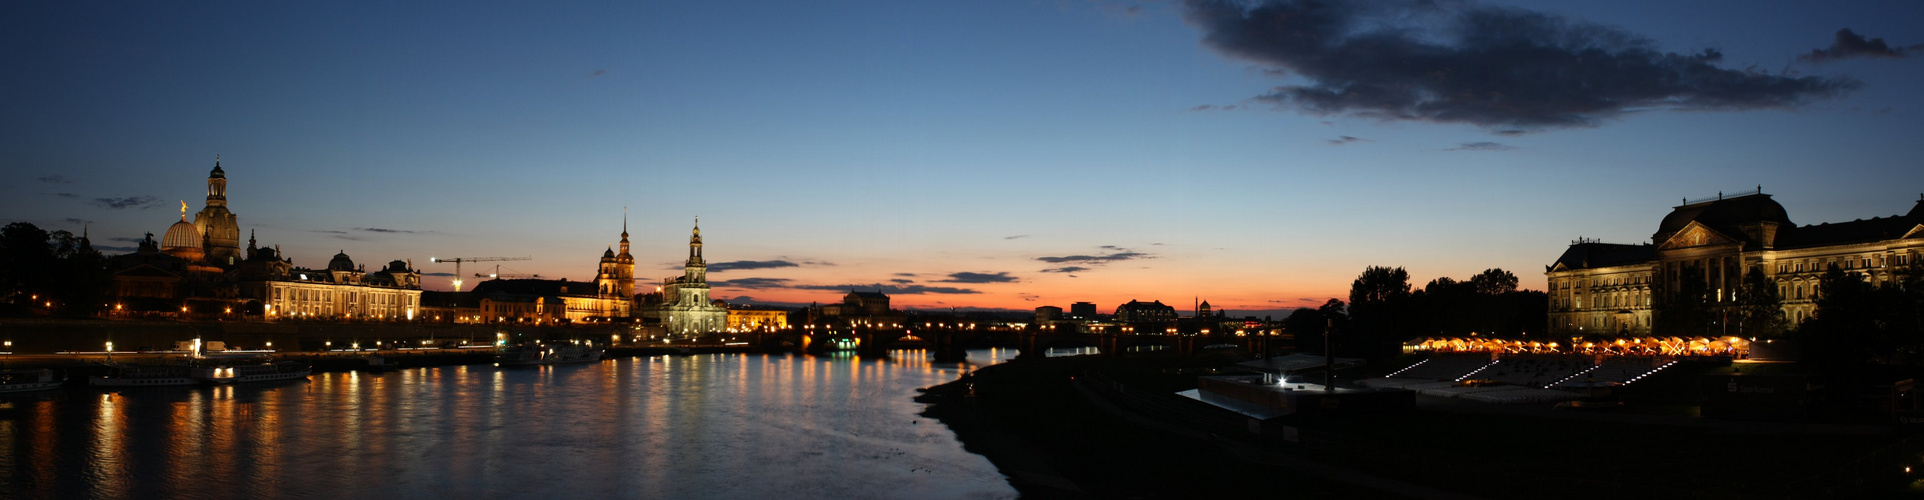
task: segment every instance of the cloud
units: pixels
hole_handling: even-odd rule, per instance
[[[1470,143],[1464,143],[1454,148],[1449,148],[1444,151],[1499,151],[1516,149],[1515,147],[1493,142],[1472,142]]]
[[[776,289],[809,290],[844,292],[856,290],[863,291],[877,291],[881,293],[909,295],[922,294],[979,294],[979,291],[964,288],[907,284],[884,284],[880,283],[827,285],[797,284],[786,278],[742,278],[738,279],[710,282],[711,286],[756,289]]]
[[[1099,255],[1077,255],[1036,257],[1036,260],[1054,264],[1072,263],[1087,264],[1104,264],[1112,262],[1136,259],[1154,258],[1149,254],[1125,250]]]
[[[155,206],[159,200],[153,196],[137,195],[136,196],[120,197],[106,197],[93,199],[90,204],[106,208],[118,210],[132,208],[144,208]]]
[[[1003,237],[1002,239],[1007,240],[1013,240],[1017,239],[1026,238],[1031,235],[1024,234],[1022,235],[1016,235]]]
[[[404,230],[384,228],[355,228],[356,230],[369,232],[382,233],[395,233],[414,234],[420,231],[408,230]]]
[[[914,280],[902,278],[895,278],[888,281],[901,284],[907,284],[914,283]]]
[[[918,275],[915,273],[899,272],[894,274],[894,276],[909,277],[914,277]]]
[[[1341,136],[1337,139],[1326,140],[1328,143],[1334,145],[1343,145],[1355,142],[1360,142],[1366,140],[1355,137],[1349,136]]]
[[[1551,128],[1590,127],[1631,111],[1654,109],[1730,111],[1794,107],[1861,87],[1859,82],[1846,78],[1796,77],[1716,67],[1722,55],[1714,50],[1685,54],[1659,51],[1649,38],[1616,28],[1516,8],[1480,6],[1474,3],[1407,0],[1384,2],[1336,2],[1272,0],[1250,6],[1234,0],[1185,0],[1184,17],[1203,31],[1203,44],[1217,51],[1308,82],[1280,85],[1254,100],[1316,115],[1347,115],[1392,120],[1469,124],[1504,131],[1526,132]]]
[[[62,175],[54,174],[56,175],[48,175],[37,178],[38,181],[43,183],[62,184],[70,184],[74,182],[66,178]]]
[[[605,76],[609,74],[609,70],[605,69],[597,69],[590,74],[588,78],[595,78]]]
[[[739,278],[731,280],[719,280],[710,282],[711,286],[758,289],[779,288],[788,288],[791,280],[784,278]]]
[[[311,230],[311,232],[327,234],[333,234],[342,235],[349,234],[345,231],[335,230]]]
[[[111,237],[106,239],[110,241],[128,243],[137,243],[141,242],[145,240],[145,238],[126,237]]]
[[[55,197],[56,196],[67,198],[76,198],[80,195],[74,193],[64,192],[55,193]]]
[[[938,282],[979,284],[988,283],[1010,283],[1019,281],[1017,277],[1011,276],[1006,272],[999,272],[991,274],[986,273],[966,272],[958,272],[950,274],[948,279],[938,280]]]
[[[457,276],[453,273],[447,272],[434,272],[430,273],[423,273],[422,276],[429,277],[452,277]]]
[[[722,272],[736,270],[781,268],[788,267],[799,267],[796,263],[784,260],[770,260],[768,261],[737,261],[721,262],[708,264],[708,270],[711,272]]]
[[[1798,56],[1797,60],[1805,62],[1818,63],[1851,58],[1902,58],[1911,56],[1914,50],[1924,49],[1924,44],[1891,48],[1882,38],[1866,39],[1864,35],[1859,35],[1847,28],[1838,30],[1830,47],[1823,49],[1814,49],[1809,53]]]
[[[130,253],[138,250],[136,247],[108,246],[109,245],[93,245],[93,248],[97,251],[104,253]]]
[[[92,221],[83,219],[75,218],[64,218],[60,221],[72,225],[87,225],[94,221]]]
[[[1076,266],[1062,266],[1064,267],[1051,268],[1042,270],[1041,272],[1050,273],[1069,273],[1080,272],[1090,270],[1088,267]]]
[[[1189,108],[1189,111],[1194,112],[1227,111],[1233,111],[1239,107],[1235,105],[1222,105],[1204,104]]]

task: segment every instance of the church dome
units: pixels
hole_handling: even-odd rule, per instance
[[[330,271],[351,271],[355,269],[355,264],[348,255],[342,251],[334,256],[330,261],[327,268]]]
[[[161,246],[163,250],[179,248],[187,248],[200,249],[202,245],[202,236],[195,225],[183,219],[170,227],[164,234]]]
[[[409,272],[407,262],[400,260],[390,261],[384,271],[400,273],[401,272]]]

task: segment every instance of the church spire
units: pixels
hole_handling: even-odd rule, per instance
[[[699,226],[699,218],[697,215],[690,242],[690,252],[687,266],[692,267],[705,267],[705,263],[702,255],[702,241]]]

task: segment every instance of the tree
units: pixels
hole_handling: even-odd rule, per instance
[[[1312,352],[1322,352],[1324,348],[1324,337],[1327,327],[1334,326],[1341,330],[1346,323],[1345,303],[1338,299],[1333,298],[1317,308],[1297,308],[1283,321],[1284,329],[1292,334],[1299,349]]]
[[[50,234],[30,223],[16,222],[0,228],[0,298],[11,304],[25,305],[32,296],[50,294],[54,275],[55,256],[49,243]]]
[[[1675,293],[1665,295],[1656,308],[1654,321],[1655,331],[1658,335],[1681,336],[1702,336],[1708,332],[1714,316],[1710,309],[1708,285],[1705,283],[1703,270],[1695,266],[1685,266],[1680,271],[1678,288]]]
[[[1515,275],[1505,270],[1498,268],[1491,268],[1486,270],[1470,279],[1469,283],[1474,289],[1476,293],[1488,296],[1495,296],[1517,291],[1519,280]]]
[[[1400,267],[1394,268],[1370,266],[1352,283],[1349,308],[1349,323],[1352,328],[1339,332],[1350,339],[1351,354],[1366,357],[1394,354],[1401,342],[1417,335],[1409,326],[1413,323],[1408,272]]]
[[[1782,302],[1777,285],[1767,277],[1759,267],[1752,267],[1746,275],[1737,299],[1737,305],[1739,332],[1745,337],[1778,337],[1784,333],[1786,322],[1782,308]]]

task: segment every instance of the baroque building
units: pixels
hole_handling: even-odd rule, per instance
[[[390,261],[386,267],[371,273],[365,271],[365,265],[358,265],[343,251],[334,255],[325,269],[310,269],[294,267],[291,260],[281,257],[277,248],[258,248],[251,236],[245,258],[236,272],[241,295],[262,302],[264,316],[268,319],[414,320],[421,312],[421,272],[411,267],[411,263],[401,260]]]
[[[216,164],[210,173],[207,183],[206,206],[195,215],[193,225],[204,239],[204,248],[205,258],[208,262],[222,266],[233,266],[243,257],[239,244],[239,228],[236,215],[228,210],[226,203],[226,179],[217,154]]]
[[[1702,280],[1707,301],[1714,307],[1735,304],[1747,273],[1759,270],[1777,286],[1787,320],[1793,325],[1809,319],[1815,308],[1816,283],[1824,271],[1833,267],[1862,274],[1870,283],[1889,283],[1900,269],[1917,263],[1924,250],[1924,195],[1906,214],[1836,223],[1796,226],[1783,207],[1760,189],[1750,194],[1683,202],[1664,217],[1649,243],[1615,244],[1585,239],[1576,240],[1554,263],[1546,267],[1549,292],[1549,327],[1553,333],[1700,335],[1707,332],[1652,332],[1655,306],[1684,288],[1684,280]],[[1744,335],[1721,325],[1715,335]]]
[[[690,241],[689,256],[685,262],[684,275],[663,279],[657,301],[639,308],[644,322],[661,327],[670,335],[692,336],[720,332],[727,326],[727,309],[710,299],[710,287],[706,280],[706,264],[703,255],[703,244],[697,219]]]

